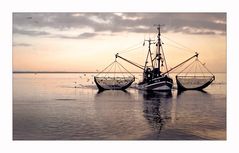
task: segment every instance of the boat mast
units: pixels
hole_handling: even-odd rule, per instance
[[[157,61],[158,59],[158,63],[159,75],[161,74],[160,68],[160,64],[161,60],[162,59],[160,50],[161,44],[161,40],[160,35],[161,37],[160,28],[162,25],[158,24],[159,25],[154,25],[157,26],[158,34],[157,36],[158,40],[157,44],[158,48],[158,54],[157,52],[156,57],[158,57]]]
[[[150,48],[151,44],[155,44],[154,40],[151,40],[149,37],[149,40],[143,40],[146,41],[149,43],[148,49],[148,53],[145,61],[145,67],[144,65],[145,69],[146,69],[148,61],[148,57],[150,54],[150,57],[152,69],[154,69],[153,60],[152,56],[151,47]]]

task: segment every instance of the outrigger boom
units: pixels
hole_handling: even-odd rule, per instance
[[[169,70],[161,74],[164,74],[162,75],[166,74],[175,69],[189,61],[195,57],[198,57],[199,54],[196,52],[194,53],[196,54],[186,60],[177,65]]]
[[[118,55],[118,54],[119,53],[115,54],[115,58],[119,58],[118,57],[133,65],[143,70],[144,70],[144,67],[131,61],[124,58]]]

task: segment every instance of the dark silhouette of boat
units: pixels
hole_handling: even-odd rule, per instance
[[[164,73],[162,71],[162,67],[166,67],[167,70],[167,65],[162,46],[161,37],[161,33],[160,31],[161,25],[156,25],[158,30],[157,41],[149,39],[148,40],[144,40],[144,45],[146,41],[147,43],[148,41],[148,51],[144,65],[144,66],[135,63],[121,56],[117,53],[115,58],[120,58],[133,65],[143,70],[143,81],[139,83],[138,84],[137,88],[141,90],[146,90],[150,91],[154,90],[159,91],[171,91],[173,86],[173,79],[170,77],[168,72]],[[157,47],[156,52],[154,57],[153,54],[151,50],[151,45],[155,43]],[[150,63],[150,65],[147,64]]]
[[[137,67],[143,71],[143,80],[136,85],[139,90],[154,91],[162,91],[171,92],[173,85],[173,79],[169,76],[169,72],[170,72],[184,65],[189,61],[196,58],[195,63],[197,62],[203,66],[211,75],[203,75],[203,77],[195,75],[192,77],[185,75],[179,75],[181,72],[176,76],[177,85],[179,90],[202,90],[211,84],[215,80],[215,76],[205,67],[205,64],[202,64],[198,59],[198,54],[197,52],[192,56],[179,64],[168,70],[165,56],[164,51],[162,46],[161,35],[160,28],[161,30],[161,25],[156,25],[158,32],[157,37],[157,41],[149,39],[143,41],[148,43],[148,50],[146,58],[144,65],[138,64],[119,55],[119,52],[115,56],[115,61],[103,70],[101,73],[106,69],[115,64],[119,64],[126,72],[132,74],[127,70],[119,63],[116,61],[118,57],[119,58]],[[130,77],[100,77],[94,76],[94,80],[99,90],[124,90],[128,88],[135,81],[135,77],[133,75]],[[156,51],[154,54],[151,50],[152,43],[156,45]],[[186,67],[187,69],[192,63]],[[164,73],[163,71],[164,68]]]

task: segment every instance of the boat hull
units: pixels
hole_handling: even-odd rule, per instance
[[[172,90],[173,84],[173,80],[167,76],[163,76],[163,77],[156,78],[149,82],[144,83],[144,82],[139,83],[138,85],[138,89],[142,90],[155,91],[163,91],[167,92]]]

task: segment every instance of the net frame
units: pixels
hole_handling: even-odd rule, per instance
[[[176,75],[176,79],[178,86],[178,88],[181,88],[186,90],[193,89],[202,89],[206,87],[212,83],[215,79],[215,76],[206,68],[205,64],[203,64],[197,57],[195,60],[188,65],[181,71]],[[194,72],[193,75],[190,73],[188,73],[193,71],[189,71],[193,68],[194,68]],[[203,71],[203,69],[206,70],[206,75]],[[199,70],[200,70],[200,73],[196,72]]]
[[[100,72],[94,77],[96,82],[102,87],[108,89],[119,89],[129,85],[130,84],[134,81],[135,81],[135,76],[131,73],[121,64],[115,60],[116,61],[114,61],[104,69]],[[118,68],[119,72],[116,71]],[[127,74],[128,74],[128,76],[124,75]],[[118,76],[119,74],[122,76]],[[124,70],[125,72],[122,71]],[[117,73],[118,75],[116,75]]]

